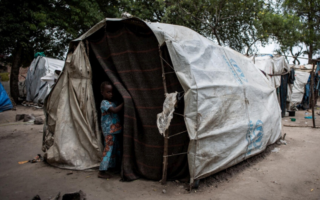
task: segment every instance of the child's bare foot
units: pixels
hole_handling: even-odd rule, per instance
[[[112,177],[109,173],[100,171],[98,175],[98,178],[108,179]]]

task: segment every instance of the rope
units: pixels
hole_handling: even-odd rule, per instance
[[[179,115],[185,117],[185,115],[178,113],[174,112],[173,114]]]
[[[172,154],[173,155],[162,156],[165,157],[169,157],[178,155],[187,154],[189,153],[187,152],[183,152],[185,153]]]
[[[166,137],[169,139],[172,137],[179,135],[188,131],[186,130],[184,131],[183,131],[173,135]]]
[[[174,70],[174,68],[163,58],[160,54],[160,58],[170,67]]]

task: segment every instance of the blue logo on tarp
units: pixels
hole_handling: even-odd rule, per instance
[[[223,58],[232,72],[233,75],[236,80],[238,80],[239,83],[242,84],[242,81],[247,82],[248,82],[248,81],[244,75],[244,74],[241,69],[233,59],[230,59],[230,63],[228,61],[224,55],[223,54]],[[230,65],[231,62],[232,66]]]
[[[247,153],[245,154],[250,155],[252,151],[256,149],[260,149],[262,145],[263,132],[263,128],[262,126],[263,124],[261,120],[259,120],[257,121],[255,127],[254,125],[250,119],[248,131],[246,135],[246,138],[249,144],[248,143]]]
[[[233,59],[230,59],[231,64],[232,64],[236,71],[242,81],[247,82],[248,82],[248,81],[244,75],[244,74],[240,68],[237,64]]]

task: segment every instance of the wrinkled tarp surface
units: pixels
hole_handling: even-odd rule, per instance
[[[166,98],[163,104],[163,111],[157,115],[157,126],[160,134],[164,136],[165,136],[165,131],[169,128],[171,121],[173,117],[173,114],[175,110],[175,105],[177,102],[177,92],[173,93],[170,93],[166,94]]]
[[[38,57],[33,60],[29,68],[25,82],[26,92],[27,92],[26,97],[26,101],[31,101],[37,103],[43,103],[43,102],[45,98],[49,93],[51,89],[49,85],[44,81],[40,78],[50,73],[54,73],[55,69],[61,71],[64,65],[64,61],[61,61],[61,60],[38,56]]]
[[[251,58],[255,60],[255,66],[259,69],[263,71],[268,74],[266,76],[269,81],[269,82],[274,88],[278,88],[281,84],[281,76],[269,76],[269,74],[280,74],[285,72],[285,70],[289,71],[290,69],[285,60],[284,56],[270,56],[266,55],[264,56],[260,56],[253,58]]]
[[[10,99],[3,86],[0,80],[0,112],[2,112],[6,110],[9,110],[13,108],[13,106]]]
[[[292,90],[292,95],[291,102],[294,104],[300,104],[304,95],[305,91],[305,85],[307,84],[310,74],[307,72],[300,71],[296,70],[295,73],[295,78],[294,84]]]
[[[233,50],[219,46],[195,32],[185,27],[167,24],[155,23],[147,23],[135,18],[123,20],[128,22],[132,21],[140,25],[145,23],[155,35],[159,45],[166,44],[175,73],[184,91],[184,105],[185,122],[190,140],[188,151],[189,172],[191,177],[191,181],[208,176],[242,161],[247,158],[263,151],[267,145],[274,143],[281,136],[281,114],[274,87],[268,84],[268,80],[254,65],[250,59]],[[51,157],[60,162],[65,160],[65,165],[73,165],[72,161],[66,160],[70,154],[75,157],[71,159],[82,162],[80,166],[84,168],[89,166],[83,155],[88,155],[74,151],[77,145],[73,140],[74,138],[85,137],[82,148],[84,149],[93,145],[97,140],[93,139],[89,142],[88,137],[97,133],[88,127],[96,127],[96,123],[88,123],[84,120],[81,128],[77,128],[73,123],[78,123],[89,114],[96,115],[96,109],[83,107],[82,112],[72,113],[68,110],[80,110],[81,106],[76,101],[50,106],[52,95],[60,92],[65,100],[69,102],[69,96],[77,91],[78,87],[66,89],[61,85],[65,84],[70,85],[71,79],[66,76],[61,76],[55,88],[63,88],[59,91],[54,90],[48,99],[47,108],[56,107],[50,111],[56,114],[52,115],[49,110],[48,124],[51,128],[51,132],[61,140],[53,143],[58,146],[51,153]],[[121,19],[105,19],[75,41],[81,41],[93,34],[109,22],[122,21]],[[78,93],[77,99],[85,99],[88,104],[92,103],[93,99],[85,94],[90,92],[90,86],[83,88],[84,94]],[[67,145],[66,141],[62,141],[63,137],[69,141],[70,151],[56,152],[61,144]],[[83,57],[73,58],[73,68],[79,71]],[[54,130],[54,123],[58,123],[61,118],[67,121],[58,129]],[[154,152],[150,151],[141,152],[141,156],[151,156]],[[56,116],[61,110],[66,110],[60,118]],[[161,169],[161,163],[154,170]],[[107,37],[108,41],[112,41],[112,37]],[[62,134],[68,132],[68,137]],[[127,52],[133,51],[128,47]],[[91,66],[87,64],[81,68]],[[70,109],[74,104],[76,108]],[[50,117],[55,118],[51,122]],[[125,100],[125,109],[127,104]],[[140,159],[136,157],[132,159]]]
[[[55,166],[70,169],[76,169],[81,170],[99,166],[102,153],[102,143],[99,129],[97,116],[92,89],[91,70],[90,64],[88,59],[84,52],[84,47],[81,43],[75,50],[73,54],[68,54],[64,69],[52,91],[48,96],[44,106],[45,112],[47,113],[46,120],[46,125],[44,131],[44,138],[43,149],[46,153],[47,162]]]

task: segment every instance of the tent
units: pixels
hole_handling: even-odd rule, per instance
[[[305,87],[308,81],[310,74],[310,73],[299,70],[296,70],[295,73],[296,76],[295,77],[296,79],[293,86],[292,93],[292,99],[291,101],[294,106],[295,106],[301,103],[305,92]]]
[[[13,106],[8,95],[3,86],[0,80],[0,112],[1,112],[12,109],[13,107]]]
[[[44,99],[51,90],[51,85],[53,84],[48,84],[48,82],[40,79],[44,76],[48,76],[52,77],[51,79],[57,78],[56,74],[55,76],[55,71],[61,71],[64,65],[64,61],[63,61],[56,59],[41,56],[37,56],[32,62],[28,70],[26,79],[24,83],[25,84],[26,92],[26,100],[27,102],[31,102],[43,104]]]
[[[252,58],[254,62],[256,67],[266,73],[266,76],[269,81],[269,82],[274,88],[278,88],[281,84],[281,76],[271,76],[269,75],[276,74],[281,74],[287,72],[285,71],[290,71],[290,68],[286,62],[284,56],[276,56],[269,54],[265,54],[267,55],[260,55],[253,57]]]
[[[289,65],[286,62],[284,56],[266,54],[264,55],[259,55],[252,58],[254,63],[257,68],[263,72],[269,81],[269,84],[276,89],[277,89],[278,99],[282,112],[282,117],[284,117],[286,111],[290,106],[291,99],[292,93],[292,89],[295,78],[294,69],[290,69]]]
[[[190,182],[201,179],[238,163],[261,152],[269,145],[276,142],[281,137],[281,115],[275,89],[269,85],[266,77],[256,68],[250,59],[231,49],[219,46],[189,28],[168,24],[146,22],[136,18],[120,19],[107,19],[97,24],[79,38],[71,42],[68,53],[65,66],[57,82],[45,102],[46,123],[44,127],[43,150],[48,163],[61,168],[81,170],[99,166],[101,157],[102,145],[99,123],[101,95],[99,87],[102,81],[109,80],[119,94],[118,98],[124,102],[123,119],[123,150],[121,176],[123,180],[133,180],[141,177],[154,180],[160,180],[162,176],[164,138],[159,133],[156,121],[158,113],[162,112],[163,103],[165,99],[164,90],[168,93],[178,92],[178,101],[174,116],[168,129],[169,134],[168,155],[168,179],[175,179],[190,176]]]

